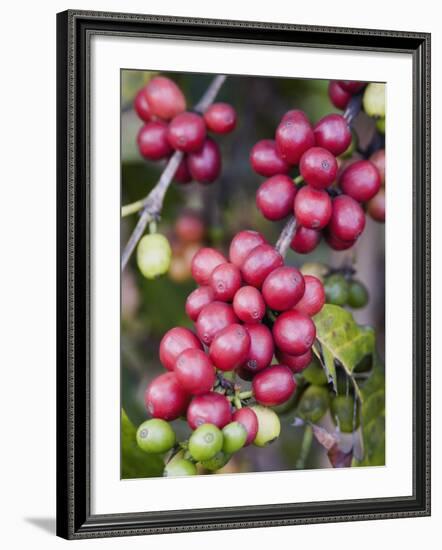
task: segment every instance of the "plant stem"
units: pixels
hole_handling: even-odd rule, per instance
[[[304,182],[304,179],[302,175],[297,175],[299,176],[296,176],[293,180],[296,185],[297,185]]]
[[[143,208],[144,204],[144,200],[139,200],[130,204],[123,206],[121,212],[121,217],[126,217],[137,212]]]
[[[295,469],[304,469],[306,461],[308,457],[311,447],[313,439],[313,430],[311,424],[306,424],[303,437],[301,448],[299,456],[295,465]]]
[[[361,109],[362,101],[362,94],[357,94],[352,97],[343,115],[349,126],[359,113]]]
[[[143,208],[137,223],[122,253],[122,271],[125,268],[138,242],[143,234],[148,223],[152,221],[157,221],[161,212],[165,195],[182,160],[185,155],[180,151],[175,151],[166,166],[157,183],[144,200],[142,200]],[[226,75],[217,75],[213,80],[200,100],[193,110],[203,113],[213,102],[226,79]]]
[[[291,216],[289,220],[283,229],[279,237],[275,247],[283,257],[285,257],[295,233],[297,225],[295,217]]]
[[[253,392],[251,390],[249,391],[244,391],[239,393],[238,396],[241,399],[247,399],[253,396]]]

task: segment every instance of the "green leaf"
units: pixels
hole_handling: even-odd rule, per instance
[[[136,428],[127,416],[123,408],[122,410],[121,425],[121,477],[124,479],[138,478],[157,477],[162,476],[164,467],[164,463],[161,456],[148,454],[142,451],[138,446],[136,442]]]
[[[335,366],[337,361],[343,368],[353,384],[358,397],[362,402],[362,396],[353,376],[353,371],[360,362],[365,358],[373,355],[375,347],[375,336],[372,328],[358,325],[353,318],[350,312],[336,305],[326,304],[318,314],[313,317],[317,332],[317,340],[315,352],[320,359],[328,375],[332,379],[335,390],[337,386],[336,371]]]

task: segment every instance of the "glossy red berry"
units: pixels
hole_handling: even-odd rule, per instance
[[[211,275],[209,284],[213,291],[216,300],[224,301],[227,302],[232,301],[235,294],[241,285],[241,275],[238,267],[231,263],[223,263],[215,268]]]
[[[361,160],[353,163],[344,170],[340,178],[340,186],[344,193],[350,196],[358,202],[366,202],[375,196],[381,185],[381,179],[378,171],[375,165],[371,162],[367,160]]]
[[[283,352],[293,355],[301,355],[307,352],[312,346],[316,336],[316,329],[312,320],[307,316],[295,310],[291,310],[285,312],[278,316],[273,326],[273,335],[276,346]]]
[[[232,416],[230,404],[226,397],[216,392],[208,392],[208,393],[194,397],[187,409],[187,420],[190,427],[194,430],[203,424],[212,424],[221,429],[227,424],[231,422]]]
[[[338,165],[335,156],[325,149],[320,147],[312,147],[305,152],[301,158],[299,167],[300,169],[300,173],[304,179],[305,182],[316,189],[324,189],[330,186],[335,181],[338,170]]]
[[[168,139],[171,146],[175,149],[188,153],[197,151],[202,148],[206,135],[206,128],[203,118],[198,114],[190,112],[185,112],[178,115],[170,122],[168,130]]]
[[[263,369],[271,363],[274,351],[274,344],[272,334],[268,327],[263,324],[249,324],[245,325],[250,337],[250,346],[248,356],[243,365],[244,368],[254,373]]]
[[[226,371],[233,370],[238,367],[247,359],[251,340],[249,334],[244,326],[235,323],[219,331],[211,343],[209,352],[210,358],[216,367],[221,370]]]
[[[259,188],[256,195],[256,203],[257,207],[265,218],[274,221],[282,219],[288,216],[292,211],[293,207],[293,203],[297,190],[292,179],[283,174],[279,174],[272,177],[263,182]]]
[[[178,381],[174,372],[167,372],[155,378],[148,386],[145,393],[145,405],[152,417],[167,420],[173,420],[184,414],[188,405],[190,397]]]
[[[343,116],[338,114],[331,114],[322,118],[314,127],[314,133],[317,145],[326,149],[336,156],[338,156],[346,151],[352,140],[352,134],[347,122]]]
[[[242,277],[247,284],[260,288],[268,274],[278,267],[282,266],[284,262],[280,253],[272,246],[268,244],[262,244],[252,250],[243,262],[241,269]]]
[[[381,222],[385,222],[385,191],[382,187],[375,196],[369,201],[367,206],[367,210],[370,216],[376,221]]]
[[[165,368],[173,371],[177,357],[186,349],[202,349],[202,344],[194,333],[189,329],[182,327],[174,327],[165,333],[160,343],[159,352],[160,361]]]
[[[307,228],[316,230],[324,228],[329,222],[332,212],[332,205],[331,200],[327,192],[315,189],[309,186],[305,186],[300,189],[295,197],[294,206],[294,212],[297,222],[301,225]]]
[[[250,162],[254,171],[262,176],[269,177],[279,174],[286,174],[290,171],[290,166],[279,154],[276,147],[276,141],[266,139],[258,142],[254,145],[250,154]]]
[[[235,109],[230,104],[219,102],[211,105],[204,113],[204,119],[209,130],[215,133],[224,134],[231,132],[235,128],[237,120]]]
[[[236,234],[232,240],[230,245],[229,254],[230,261],[238,267],[241,268],[244,261],[250,252],[258,246],[266,243],[265,238],[258,232],[250,230],[245,230]]]
[[[363,231],[365,226],[365,214],[358,202],[348,195],[340,195],[333,200],[333,208],[328,229],[331,235],[342,241],[355,241]]]
[[[191,242],[191,243],[200,241],[204,238],[205,232],[205,226],[200,216],[193,213],[184,213],[178,217],[174,227],[175,233],[179,240],[186,243]]]
[[[214,301],[214,294],[212,288],[209,286],[201,286],[193,291],[186,299],[185,309],[186,313],[192,321],[196,321],[203,307]]]
[[[266,308],[262,294],[258,289],[252,286],[244,286],[237,291],[233,300],[233,309],[238,318],[245,323],[259,323],[264,316]]]
[[[338,81],[338,82],[341,87],[342,88],[349,93],[353,95],[354,94],[358,93],[367,84],[364,82],[353,81],[343,80]]]
[[[212,363],[204,351],[197,349],[187,349],[179,355],[175,363],[174,371],[179,382],[187,393],[194,395],[206,393],[211,390],[215,380],[215,370]]]
[[[313,359],[313,354],[310,348],[305,354],[295,356],[285,353],[280,350],[276,350],[276,357],[280,363],[288,366],[293,373],[298,373],[304,370],[310,364]]]
[[[150,160],[158,160],[167,157],[172,151],[172,150],[167,139],[168,125],[161,121],[152,121],[141,127],[137,136],[137,142],[140,153],[142,156]]]
[[[272,271],[266,278],[262,286],[262,294],[266,304],[270,309],[278,311],[284,311],[291,308],[297,304],[303,295],[305,287],[304,278],[300,271],[294,267],[286,266],[282,266]]]
[[[244,407],[234,412],[231,420],[236,421],[243,425],[247,432],[247,438],[244,446],[250,445],[254,440],[257,434],[258,430],[258,419],[255,413],[250,407]]]
[[[347,106],[352,96],[352,94],[347,91],[342,87],[338,81],[333,80],[329,82],[328,90],[328,94],[331,101],[334,106],[338,109],[344,110]]]
[[[317,278],[311,275],[304,275],[305,289],[303,296],[298,302],[295,307],[296,310],[306,315],[311,317],[319,312],[322,308],[325,302],[325,291],[322,282]]]
[[[192,177],[188,168],[187,162],[187,158],[185,156],[180,163],[175,173],[174,178],[175,181],[180,184],[187,184],[191,182],[192,181]]]
[[[180,89],[173,81],[166,77],[158,76],[150,80],[145,89],[145,94],[151,110],[154,115],[163,119],[169,120],[185,110],[186,106],[186,101],[184,96]]]
[[[227,262],[227,260],[222,253],[212,248],[205,247],[200,249],[193,257],[191,264],[191,268],[192,276],[199,285],[208,285],[210,281],[210,277],[214,269],[221,264]]]
[[[196,327],[197,333],[202,342],[207,345],[210,345],[216,335],[226,327],[238,321],[231,305],[223,302],[215,301],[203,307],[196,321]]]
[[[207,138],[204,142],[201,149],[188,155],[187,164],[191,175],[194,180],[200,183],[205,184],[211,183],[219,177],[221,170],[221,153],[218,145],[214,140]]]
[[[294,110],[286,114],[277,128],[275,136],[278,151],[281,157],[288,163],[294,165],[298,163],[303,153],[307,150],[315,145],[315,139],[312,128],[305,114],[301,111]]]
[[[325,234],[325,239],[327,243],[333,250],[340,251],[346,250],[350,248],[355,244],[356,240],[345,241],[340,239],[333,234],[328,230]]]
[[[148,102],[146,94],[146,90],[144,86],[137,94],[134,100],[134,108],[139,118],[145,122],[151,122],[153,114]]]
[[[308,228],[298,225],[293,238],[290,245],[293,250],[298,253],[302,254],[306,254],[312,251],[316,248],[319,243],[321,239],[321,232],[318,230]]]
[[[292,396],[296,388],[296,383],[291,369],[284,365],[273,365],[256,374],[252,383],[252,388],[256,401],[261,404],[267,406],[275,406],[285,402]]]

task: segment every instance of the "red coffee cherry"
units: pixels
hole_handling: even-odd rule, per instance
[[[207,345],[210,345],[216,335],[226,327],[239,321],[234,313],[232,306],[223,302],[215,301],[203,307],[198,317],[196,323],[196,327],[197,333],[202,342]]]
[[[204,113],[204,119],[208,129],[214,133],[223,134],[229,133],[235,128],[237,120],[235,109],[230,104],[219,102],[211,105]]]
[[[259,188],[256,195],[256,203],[257,207],[261,212],[265,218],[274,221],[282,219],[289,215],[292,211],[293,207],[293,203],[297,190],[293,181],[286,175],[281,174],[272,177],[263,182]]]
[[[251,340],[246,328],[236,323],[225,328],[216,335],[211,344],[209,352],[210,358],[216,367],[223,371],[231,371],[238,367],[247,359]]]
[[[243,425],[247,432],[247,438],[244,446],[250,445],[254,440],[257,434],[258,430],[258,419],[255,413],[250,407],[244,407],[234,412],[231,420],[236,421]]]
[[[250,252],[258,246],[262,244],[266,244],[265,238],[258,232],[250,230],[245,230],[236,234],[232,240],[230,245],[229,254],[230,261],[238,267],[241,268],[244,261]]]
[[[187,159],[185,156],[180,163],[175,173],[174,178],[175,181],[180,184],[187,184],[191,182],[192,181],[192,177],[188,168],[187,163]]]
[[[285,174],[289,172],[290,168],[289,164],[283,159],[282,159],[277,150],[275,141],[266,139],[258,142],[254,145],[250,154],[250,162],[254,171],[262,176],[269,177],[279,174]]]
[[[244,286],[237,291],[233,300],[233,309],[238,318],[245,323],[251,324],[260,322],[264,316],[266,308],[264,300],[260,291],[252,286]]]
[[[383,149],[379,149],[372,154],[369,159],[376,167],[379,173],[381,180],[381,184],[384,185],[385,181],[385,150]]]
[[[285,402],[292,396],[296,388],[296,383],[291,370],[286,365],[273,365],[256,374],[252,383],[252,388],[256,401],[261,404],[267,406],[275,406]]]
[[[298,223],[306,228],[318,230],[324,228],[329,222],[332,212],[332,204],[329,195],[324,191],[315,189],[309,186],[305,186],[300,189],[295,197],[294,206],[294,212]]]
[[[317,145],[326,149],[336,156],[338,156],[346,151],[350,144],[352,139],[352,135],[346,120],[342,115],[336,114],[331,114],[324,117],[318,122],[314,128],[314,134]]]
[[[345,241],[340,239],[333,234],[328,230],[325,234],[325,239],[328,245],[333,249],[337,251],[341,251],[346,250],[350,248],[355,244],[356,240]]]
[[[298,225],[296,229],[295,234],[292,240],[290,245],[293,250],[298,253],[302,254],[306,254],[312,251],[316,248],[319,243],[321,239],[321,232],[317,230],[308,228]]]
[[[294,308],[303,314],[311,317],[318,313],[322,308],[325,302],[325,291],[322,282],[317,278],[311,275],[304,275],[305,286],[305,290],[303,295]]]
[[[270,309],[278,311],[284,311],[291,308],[297,304],[303,295],[305,288],[304,278],[297,268],[288,266],[282,266],[271,272],[266,278],[262,287],[262,294],[266,304]]]
[[[305,114],[301,111],[294,110],[284,116],[276,131],[275,138],[279,154],[288,164],[297,165],[301,157],[304,152],[315,145],[315,140],[312,128]]]
[[[223,263],[215,268],[210,277],[210,285],[213,291],[216,300],[224,301],[227,302],[232,301],[235,294],[241,285],[241,275],[238,267],[231,263]]]
[[[203,118],[198,114],[190,112],[185,112],[178,115],[170,122],[168,130],[168,140],[172,148],[188,153],[198,151],[202,148],[206,135],[206,128]]]
[[[382,187],[375,196],[369,201],[367,206],[367,210],[370,216],[376,221],[381,222],[385,222],[385,191]]]
[[[145,393],[145,404],[148,411],[152,417],[167,420],[173,420],[184,414],[188,405],[190,398],[178,381],[174,372],[167,372],[155,378],[148,386]]]
[[[308,351],[301,355],[296,356],[285,353],[280,350],[276,350],[276,357],[280,363],[286,365],[290,368],[292,372],[297,373],[302,372],[310,364],[313,359],[313,354],[310,348]]]
[[[139,118],[145,122],[151,122],[153,114],[150,107],[147,99],[145,86],[139,90],[134,100],[134,108]]]
[[[300,161],[300,172],[306,183],[315,188],[316,189],[324,189],[330,186],[335,181],[338,170],[338,165],[335,157],[326,149],[319,147],[312,147],[303,154]]]
[[[167,157],[172,151],[167,139],[168,125],[161,121],[152,121],[141,127],[137,136],[137,142],[140,153],[142,156],[150,160],[158,160]]]
[[[159,357],[162,364],[167,370],[173,370],[174,368],[177,357],[186,349],[202,349],[202,344],[194,333],[189,329],[182,327],[174,327],[165,333],[160,343],[159,350]]]
[[[205,226],[199,215],[191,213],[184,213],[179,216],[174,227],[176,235],[181,242],[199,242],[205,237]]]
[[[298,109],[291,109],[284,114],[281,119],[281,123],[286,121],[292,119],[292,118],[300,120],[302,119],[306,122],[304,123],[310,124],[310,121],[308,117],[305,112]]]
[[[196,321],[203,307],[214,301],[214,294],[212,288],[209,286],[202,286],[194,290],[187,298],[185,306],[186,313],[192,321]]]
[[[251,251],[244,261],[241,268],[241,272],[244,280],[247,284],[260,288],[268,274],[278,267],[283,265],[283,259],[278,251],[273,246],[266,244],[262,244]]]
[[[274,344],[271,332],[265,324],[248,324],[245,325],[250,337],[250,346],[247,358],[242,366],[247,370],[253,373],[255,373],[267,367],[272,361],[274,350]]]
[[[273,326],[273,335],[276,346],[283,352],[293,355],[301,355],[307,352],[313,345],[316,335],[316,329],[312,320],[307,316],[295,310],[291,310],[285,312],[278,316]]]
[[[196,349],[187,349],[179,355],[176,361],[174,371],[179,382],[187,393],[194,395],[204,394],[211,390],[215,380],[215,370],[211,362],[207,356],[203,351]]]
[[[353,163],[344,170],[340,178],[340,186],[344,193],[350,196],[359,202],[366,202],[375,196],[381,185],[381,179],[378,171],[375,165],[371,162],[367,160],[361,160]]]
[[[344,110],[347,106],[352,96],[352,94],[348,92],[342,87],[338,81],[333,80],[329,82],[328,90],[328,94],[331,101],[334,106],[339,109]]]
[[[184,96],[179,87],[170,79],[162,76],[157,76],[150,80],[150,81],[145,88],[145,94],[151,110],[154,115],[163,119],[169,120],[185,110],[186,106],[186,101]]]
[[[231,422],[232,416],[230,404],[226,397],[216,392],[210,392],[205,394],[194,397],[191,402],[187,410],[187,420],[191,429],[194,430],[203,424],[211,423],[221,429],[227,424]]]
[[[252,381],[256,373],[251,371],[244,367],[244,365],[242,365],[235,370],[236,374],[243,380],[248,381]]]
[[[358,92],[362,90],[366,84],[365,82],[351,81],[343,80],[339,80],[338,83],[342,89],[353,95],[358,93]]]
[[[340,195],[333,200],[332,214],[328,228],[331,235],[342,241],[355,241],[363,231],[365,226],[365,214],[358,202],[348,195]]]
[[[187,163],[190,173],[194,180],[200,183],[205,184],[211,183],[219,177],[221,170],[221,154],[218,144],[210,138],[207,138],[199,151],[192,153],[188,155]]]
[[[227,259],[218,251],[212,248],[205,247],[200,249],[193,257],[191,264],[191,268],[192,276],[199,285],[208,285],[210,281],[210,277],[214,269],[221,264],[227,262]]]

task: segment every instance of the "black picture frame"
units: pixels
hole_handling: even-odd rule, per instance
[[[57,535],[68,539],[166,533],[199,530],[226,529],[423,516],[430,515],[430,34],[421,33],[185,18],[70,10],[57,14],[57,333]],[[90,509],[89,429],[90,413],[89,377],[90,373],[90,300],[89,277],[90,254],[89,159],[89,43],[93,34],[162,37],[210,41],[219,41],[368,51],[410,53],[413,59],[413,194],[413,301],[414,331],[413,377],[414,391],[413,414],[413,495],[409,497],[394,497],[370,499],[169,511],[104,515],[92,515]]]

